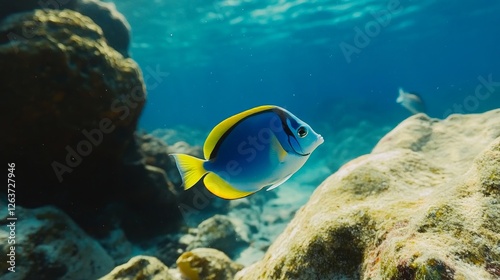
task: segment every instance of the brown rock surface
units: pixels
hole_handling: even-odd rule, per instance
[[[124,57],[108,45],[100,28],[89,18],[71,10],[36,10],[32,12],[16,14],[5,19],[0,26],[0,76],[3,89],[2,93],[0,128],[5,132],[0,141],[0,157],[16,164],[16,177],[18,185],[23,185],[18,190],[19,203],[31,208],[52,203],[62,209],[80,224],[91,224],[100,229],[105,222],[100,221],[96,211],[104,209],[104,205],[115,199],[118,191],[125,189],[120,167],[128,146],[133,140],[137,122],[145,101],[145,89],[140,69],[134,61]]]
[[[0,0],[0,22],[7,17],[13,14],[32,11],[36,9],[48,9],[59,10],[68,9],[76,11],[92,19],[103,30],[103,34],[109,45],[126,57],[128,57],[128,50],[130,42],[130,27],[128,22],[122,14],[118,12],[114,3],[104,2],[97,0],[26,0],[20,1]],[[29,31],[25,32],[19,33],[14,37],[28,39],[32,37]],[[14,38],[9,36],[9,39]]]

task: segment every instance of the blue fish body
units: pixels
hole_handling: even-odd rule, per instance
[[[173,155],[183,179],[185,189],[189,188],[202,179],[205,187],[214,194],[224,199],[235,199],[247,196],[267,187],[271,189],[277,187],[303,166],[315,148],[323,142],[323,138],[305,123],[283,108],[268,105],[254,108],[236,115],[225,120],[215,127],[205,141],[204,150],[205,161],[187,155],[177,154]]]

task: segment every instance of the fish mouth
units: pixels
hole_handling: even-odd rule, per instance
[[[289,141],[291,148],[292,146],[293,151],[298,155],[303,156],[308,156],[312,153],[302,153],[294,149],[294,148]],[[318,139],[316,140],[317,144],[316,147],[322,144],[323,142],[324,144],[324,138],[320,135],[318,135]],[[290,138],[289,139],[290,141]]]

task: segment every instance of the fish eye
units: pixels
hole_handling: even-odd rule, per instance
[[[308,133],[308,131],[306,127],[302,126],[298,128],[297,133],[300,138],[301,138],[305,137]]]

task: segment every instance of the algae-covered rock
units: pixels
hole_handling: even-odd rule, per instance
[[[242,265],[233,262],[223,253],[215,249],[205,248],[199,248],[183,253],[178,259],[176,263],[181,274],[188,279],[193,280],[220,280],[233,279],[235,273],[242,269]]]
[[[0,21],[12,14],[31,11],[37,9],[50,9],[59,10],[68,9],[76,11],[92,19],[96,24],[100,26],[109,45],[126,57],[128,57],[128,49],[130,42],[130,27],[128,22],[122,14],[118,12],[114,3],[103,2],[98,0],[49,0],[45,1],[37,0],[26,0],[20,1],[0,0]],[[31,38],[29,31],[27,32],[19,33],[14,36],[10,36],[9,39],[18,38],[23,38],[27,39]]]
[[[0,128],[7,132],[0,138],[0,157],[16,163],[16,182],[24,187],[16,189],[23,206],[32,207],[52,204],[66,212],[80,225],[86,224],[86,230],[102,230],[104,222],[99,215],[118,194],[134,188],[123,181],[123,159],[128,146],[133,140],[138,118],[145,102],[145,88],[139,67],[133,60],[126,58],[109,46],[100,27],[87,17],[70,10],[35,10],[31,12],[13,14],[3,20],[0,26],[0,76],[2,86],[0,108]]]
[[[236,253],[237,248],[247,244],[246,243],[240,234],[236,231],[235,226],[227,216],[221,215],[214,215],[214,216],[204,221],[198,226],[195,238],[187,248],[188,251],[197,248],[209,247],[219,250],[231,256],[231,253]]]
[[[122,265],[116,267],[108,274],[99,279],[102,280],[122,280],[137,279],[160,280],[174,280],[175,278],[170,274],[167,266],[166,266],[160,261],[154,257],[144,256],[136,256],[131,259],[126,263]]]
[[[283,233],[271,246],[262,260],[238,273],[236,279],[484,279],[498,279],[500,275],[500,123],[500,109],[481,114],[471,115],[453,115],[442,121],[431,119],[421,114],[409,118],[384,137],[369,155],[362,156],[348,163],[327,179],[317,188],[306,205],[299,211]]]
[[[32,0],[16,1],[4,0],[0,0],[0,7],[3,7],[0,10],[0,21],[9,15],[17,13],[30,11],[36,9],[75,9],[77,5],[78,0],[66,0],[48,1]]]
[[[116,8],[115,4],[111,2],[105,2],[97,0],[78,0],[75,10],[92,19],[96,24],[100,26],[109,45],[126,57],[128,57],[128,50],[130,42],[130,25],[124,16]]]
[[[55,160],[71,169],[78,165],[80,157],[85,158],[90,153],[105,153],[115,157],[123,153],[127,137],[131,139],[145,100],[145,89],[140,70],[133,60],[125,58],[108,45],[99,26],[87,17],[69,10],[36,10],[32,12],[12,15],[0,24],[0,65],[4,99],[0,106],[5,116],[0,123],[2,128],[13,127],[24,127],[12,131],[2,138],[2,145],[14,148],[9,153],[20,156],[29,155],[33,160],[46,162],[49,167]],[[68,171],[57,176],[59,180],[63,180]],[[73,159],[67,163],[66,154],[71,154]],[[85,140],[91,144],[80,144]]]
[[[66,215],[58,209],[51,207],[43,207],[35,209],[25,209],[19,206],[15,208],[16,221],[8,220],[10,216],[4,203],[0,201],[0,253],[2,257],[0,265],[0,278],[5,280],[16,279],[95,279],[103,275],[112,269],[114,264],[112,259],[100,245],[83,231]],[[13,253],[15,257],[13,263],[6,262],[3,257]],[[15,272],[10,272],[6,268],[15,266]],[[14,228],[6,227],[14,223]],[[8,238],[14,235],[14,239]],[[13,240],[16,243],[8,242]]]

